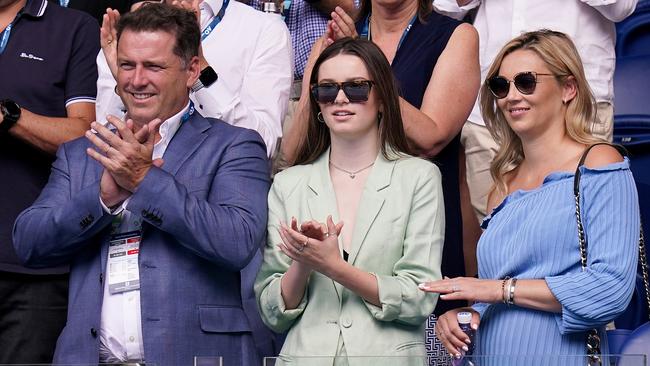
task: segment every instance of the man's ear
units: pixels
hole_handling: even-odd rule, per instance
[[[198,56],[195,56],[190,59],[186,68],[186,71],[188,75],[187,85],[185,85],[189,88],[191,88],[198,79],[200,75],[201,70],[200,69],[200,64]]]
[[[569,102],[576,97],[578,91],[576,78],[572,75],[567,77],[564,81],[562,88],[562,99],[565,104]]]

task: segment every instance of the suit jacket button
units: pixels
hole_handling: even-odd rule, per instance
[[[91,334],[93,338],[96,338],[97,336],[97,330],[95,328],[91,328],[90,331]]]

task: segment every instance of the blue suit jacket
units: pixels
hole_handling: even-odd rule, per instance
[[[264,239],[267,216],[267,193],[270,185],[265,146],[257,132],[232,126],[218,120],[205,119],[196,112],[190,120],[183,123],[166,150],[162,168],[152,167],[129,201],[127,210],[143,219],[143,237],[139,256],[142,330],[146,362],[161,365],[191,365],[193,356],[224,356],[224,364],[235,365],[257,364],[250,326],[242,307],[240,270],[248,264]],[[35,203],[20,215],[14,227],[14,244],[19,257],[30,267],[71,264],[68,322],[58,341],[55,357],[55,363],[94,363],[98,361],[99,330],[107,252],[107,235],[112,217],[103,211],[99,201],[99,183],[103,168],[86,154],[85,149],[91,145],[84,137],[60,146],[48,183]]]

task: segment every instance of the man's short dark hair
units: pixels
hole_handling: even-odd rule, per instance
[[[117,39],[119,40],[123,32],[127,30],[135,32],[160,31],[167,32],[175,36],[176,40],[175,46],[173,50],[174,54],[180,57],[183,65],[188,65],[193,56],[198,56],[200,41],[200,30],[195,13],[174,6],[161,3],[149,3],[144,5],[135,11],[127,13],[120,18],[117,24]]]

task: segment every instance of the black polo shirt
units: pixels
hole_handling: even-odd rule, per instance
[[[99,50],[99,26],[96,20],[83,12],[63,8],[46,0],[29,0],[14,21],[6,47],[0,56],[0,99],[10,98],[31,112],[50,117],[67,117],[66,106],[78,102],[94,102],[96,95],[97,70],[95,61]],[[41,271],[28,270],[19,264],[12,246],[12,226],[19,213],[33,203],[46,183],[54,157],[39,151],[35,148],[11,136],[1,135],[0,140],[0,239],[0,271],[28,273],[62,273],[62,269]]]

